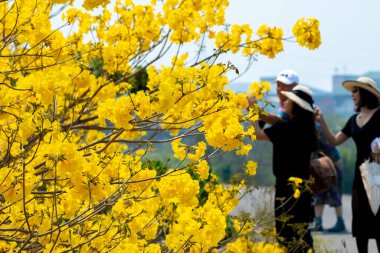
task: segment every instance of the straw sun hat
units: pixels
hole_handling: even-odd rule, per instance
[[[380,92],[377,86],[377,83],[372,79],[368,77],[359,77],[356,81],[348,80],[343,82],[342,84],[344,88],[351,92],[354,87],[357,87],[362,88],[367,90],[379,98],[380,98]]]
[[[289,99],[291,100],[302,108],[311,112],[314,112],[313,105],[312,93],[310,89],[306,87],[301,85],[297,85],[291,90],[293,91],[281,91],[281,93]]]

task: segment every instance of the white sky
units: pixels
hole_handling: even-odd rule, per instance
[[[256,31],[260,24],[282,27],[285,36],[293,34],[291,30],[297,19],[305,17],[314,17],[319,19],[322,39],[322,44],[317,50],[311,51],[292,42],[285,42],[283,52],[273,59],[260,56],[258,61],[254,63],[248,72],[234,82],[230,87],[234,90],[246,91],[247,87],[240,84],[259,80],[261,76],[273,76],[283,69],[291,68],[298,72],[301,83],[327,91],[332,90],[332,77],[333,73],[342,74],[363,74],[369,71],[380,71],[380,0],[320,0],[316,1],[302,0],[230,0],[230,4],[226,14],[228,23],[242,24],[247,23]],[[231,59],[238,68],[244,64],[237,56],[236,58]]]

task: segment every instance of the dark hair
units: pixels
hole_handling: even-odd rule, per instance
[[[293,102],[292,113],[292,120],[297,121],[301,121],[303,126],[310,131],[307,131],[312,134],[311,142],[312,140],[311,146],[316,147],[317,140],[319,139],[317,131],[315,125],[315,113],[304,109],[297,104]]]
[[[379,105],[379,99],[377,96],[365,89],[358,87],[359,89],[359,97],[360,97],[358,106],[355,109],[356,112],[359,112],[361,107],[366,107],[369,109],[373,109],[378,107]]]

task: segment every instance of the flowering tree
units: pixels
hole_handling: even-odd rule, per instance
[[[284,37],[281,28],[263,25],[254,33],[249,25],[225,25],[224,11],[228,4],[228,0],[180,0],[152,1],[143,5],[133,1],[85,0],[82,7],[74,8],[73,0],[0,1],[0,54],[0,238],[0,251],[63,252],[141,252],[182,251],[204,252],[224,246],[230,241],[226,234],[226,218],[238,202],[237,195],[244,184],[243,180],[228,188],[221,185],[210,169],[207,160],[221,152],[235,150],[238,154],[247,155],[251,147],[247,142],[248,138],[255,138],[253,128],[243,128],[244,121],[256,119],[259,108],[252,108],[246,116],[241,110],[247,108],[247,100],[244,94],[236,94],[227,88],[229,71],[239,71],[230,63],[219,62],[220,55],[231,53],[241,55],[249,60],[260,54],[272,58],[283,50]],[[321,44],[317,19],[300,19],[293,28],[294,37],[300,45],[315,49]],[[163,160],[158,164],[148,159],[158,143],[169,142],[179,162],[174,166],[167,166]],[[266,83],[253,83],[251,88],[258,98],[270,86]],[[63,18],[63,26],[53,30],[51,19],[58,14]],[[185,144],[188,136],[204,136],[204,140],[192,145]],[[199,49],[192,54],[183,52],[186,45],[197,45]],[[214,43],[214,50],[205,56],[204,43]],[[255,174],[256,163],[248,162],[246,173]],[[244,234],[248,226],[238,225],[236,233]],[[169,53],[172,61],[165,65],[163,60]]]

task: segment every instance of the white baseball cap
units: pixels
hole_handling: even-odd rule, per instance
[[[287,85],[298,84],[299,82],[299,78],[297,73],[293,70],[289,69],[284,69],[286,70],[282,70],[277,76],[276,81],[278,81]]]

